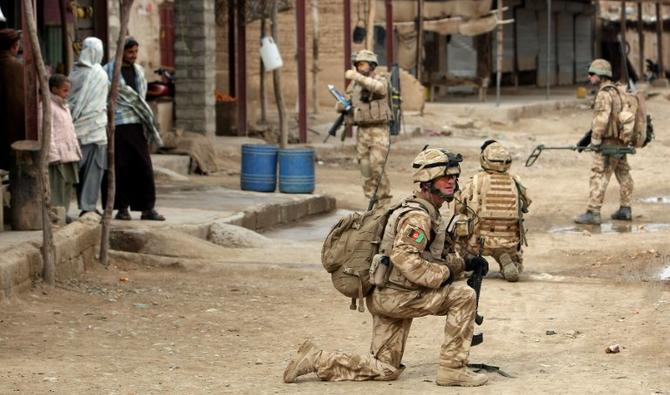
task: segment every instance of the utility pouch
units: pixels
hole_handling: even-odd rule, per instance
[[[470,234],[469,227],[469,221],[466,219],[457,219],[454,225],[454,233],[457,237],[461,238],[466,237]]]
[[[390,266],[391,262],[388,256],[380,254],[376,254],[373,258],[370,268],[370,278],[372,285],[382,289],[387,283],[390,272]]]

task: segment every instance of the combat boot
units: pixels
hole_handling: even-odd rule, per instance
[[[588,210],[583,214],[582,214],[574,219],[574,222],[578,224],[582,224],[599,225],[601,224],[601,216],[599,212],[594,212],[590,210]]]
[[[321,354],[322,350],[318,349],[310,340],[307,340],[302,343],[293,359],[289,363],[283,374],[283,379],[285,383],[291,383],[295,382],[296,378],[309,373],[316,372],[316,362]]]
[[[632,219],[632,212],[630,207],[621,206],[618,210],[611,215],[611,218],[615,220],[631,221]]]
[[[510,282],[514,282],[518,281],[519,277],[519,271],[516,265],[512,260],[509,254],[505,253],[500,256],[500,263],[502,266],[502,272],[504,279]]]
[[[486,384],[489,378],[484,374],[474,372],[466,367],[454,368],[447,367],[440,365],[438,369],[436,383],[441,386],[460,386],[471,387],[480,386]]]

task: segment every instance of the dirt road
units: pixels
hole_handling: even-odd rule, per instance
[[[515,378],[489,373],[490,383],[482,388],[456,390],[437,387],[434,382],[445,318],[431,317],[415,320],[403,362],[409,367],[396,383],[324,383],[309,375],[297,384],[281,384],[281,372],[301,340],[310,337],[326,349],[365,353],[369,346],[371,317],[348,309],[348,301],[333,289],[319,262],[321,242],[328,220],[265,234],[275,240],[263,249],[223,249],[206,259],[156,258],[156,267],[138,265],[134,259],[116,259],[109,270],[98,268],[51,291],[39,287],[0,308],[0,393],[99,393],[122,394],[183,393],[287,394],[338,393],[618,393],[670,393],[670,284],[657,278],[670,261],[668,206],[653,198],[670,195],[665,161],[669,144],[663,133],[670,125],[670,114],[663,113],[669,102],[660,97],[649,102],[657,124],[657,141],[630,160],[636,185],[633,225],[609,222],[600,228],[572,226],[571,218],[585,209],[590,161],[588,154],[545,152],[532,169],[521,166],[534,144],[573,144],[590,122],[588,110],[566,110],[538,119],[525,119],[514,125],[490,125],[483,122],[476,128],[454,129],[451,136],[422,137],[402,142],[394,148],[389,167],[394,196],[399,199],[411,191],[407,167],[422,145],[441,146],[464,153],[464,178],[478,169],[478,147],[489,135],[501,139],[515,154],[514,171],[522,176],[534,200],[528,220],[529,238],[524,275],[517,284],[502,281],[494,269],[485,280],[481,303],[485,342],[472,350],[471,361],[499,366]],[[344,151],[324,156],[318,170],[318,191],[336,196],[340,208],[357,209],[364,208],[356,167]],[[437,106],[431,106],[422,121],[430,128],[459,121],[446,118]],[[603,212],[604,219],[617,208],[617,184],[613,179]],[[202,181],[235,187],[239,179],[233,174]],[[606,346],[620,344],[621,353],[605,354]]]

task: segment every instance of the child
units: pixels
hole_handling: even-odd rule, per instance
[[[67,214],[74,185],[78,183],[78,164],[81,158],[81,154],[72,119],[67,103],[67,99],[71,85],[67,77],[61,74],[53,74],[49,80],[49,86],[51,93],[51,143],[48,156],[51,197],[52,207],[62,207]],[[65,220],[62,216],[59,220]]]

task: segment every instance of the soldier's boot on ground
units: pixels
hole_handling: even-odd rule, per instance
[[[489,378],[484,374],[475,372],[465,367],[455,368],[447,367],[440,365],[438,369],[436,383],[441,386],[460,386],[471,387],[480,386],[486,384]]]
[[[586,212],[580,215],[574,219],[574,222],[578,224],[582,224],[599,225],[601,224],[601,216],[599,212],[594,212],[590,210],[587,210]]]
[[[500,257],[500,263],[502,266],[502,274],[505,280],[509,282],[514,282],[518,281],[519,277],[519,271],[515,262],[513,262],[509,254],[504,253]]]
[[[632,220],[632,212],[630,207],[627,207],[621,206],[618,210],[611,215],[611,218],[615,220],[619,220],[630,221]]]
[[[293,359],[289,363],[283,374],[283,379],[285,383],[291,383],[295,382],[296,378],[303,375],[311,373],[316,371],[316,362],[321,354],[322,350],[318,349],[316,345],[309,340],[302,343]]]

